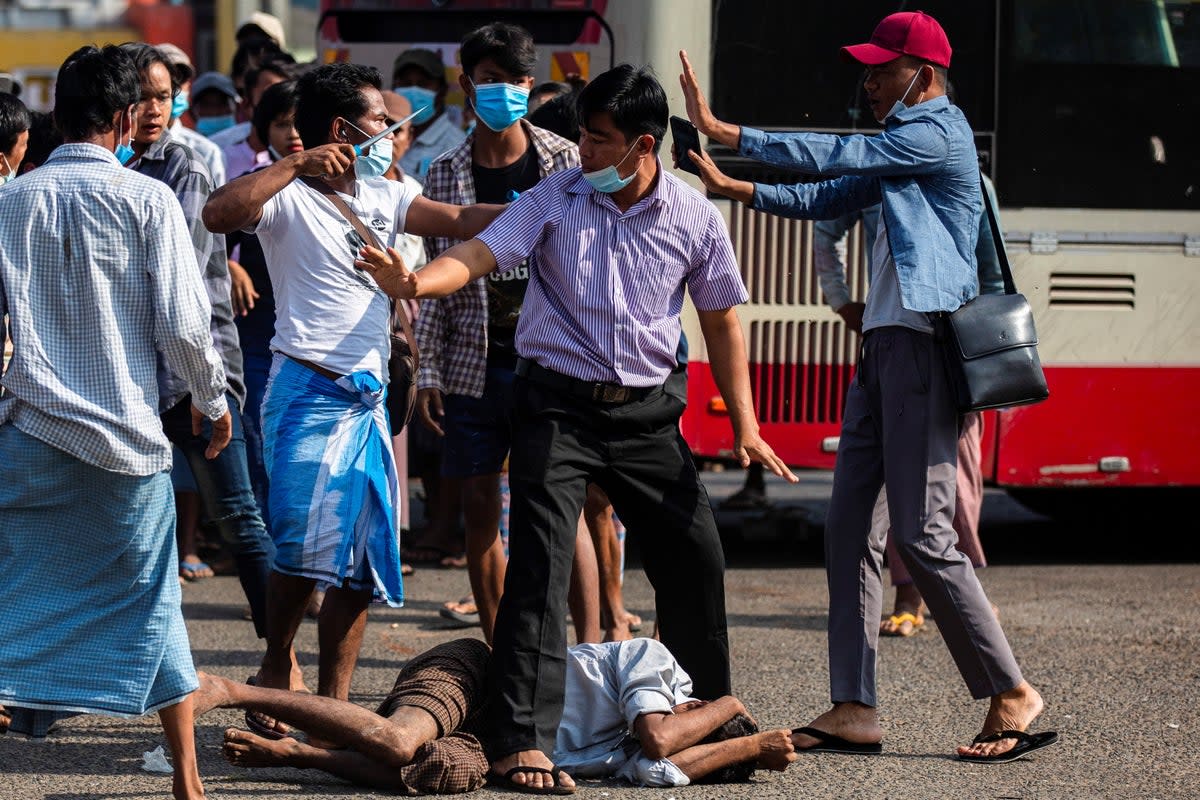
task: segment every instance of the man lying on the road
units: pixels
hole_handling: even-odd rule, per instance
[[[485,699],[483,688],[489,650],[481,640],[462,639],[437,646],[411,660],[400,673],[391,693],[375,712],[338,699],[253,686],[202,673],[194,701],[197,716],[217,707],[260,711],[343,749],[326,750],[289,737],[273,740],[231,727],[225,734],[224,756],[236,766],[316,768],[361,785],[407,794],[468,792],[480,787],[486,780],[521,792],[532,790],[506,776],[487,775],[488,762],[477,737]],[[691,700],[690,679],[659,641],[646,639],[576,646],[569,649],[564,715],[556,746],[555,760],[584,777],[614,777],[649,786],[746,781],[757,767],[782,770],[796,757],[787,730],[759,732],[740,701],[730,695],[711,702]],[[571,793],[573,788],[554,786],[544,793]]]

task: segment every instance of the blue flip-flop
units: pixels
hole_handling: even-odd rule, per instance
[[[213,577],[213,575],[198,576],[197,573],[203,570],[207,570],[212,571],[210,565],[204,562],[188,562],[180,561],[179,568],[181,572],[181,577],[190,582]]]

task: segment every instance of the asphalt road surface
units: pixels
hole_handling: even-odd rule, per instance
[[[683,800],[730,798],[1194,798],[1200,795],[1200,568],[1190,535],[1159,525],[1105,529],[1040,518],[993,490],[985,502],[983,540],[993,565],[980,573],[1028,679],[1044,694],[1048,708],[1033,729],[1059,731],[1061,743],[1010,765],[967,765],[952,758],[953,747],[976,734],[987,704],[969,699],[932,622],[914,638],[881,640],[879,677],[885,751],[881,756],[803,754],[785,773],[759,772],[751,784],[656,790],[582,781],[580,796],[608,800],[638,797]],[[729,548],[728,601],[735,690],[763,726],[788,728],[804,724],[827,706],[825,583],[819,555],[829,475],[807,472],[800,487],[769,483],[774,509],[720,517]],[[142,754],[164,743],[155,719],[82,717],[64,722],[43,742],[0,736],[0,800],[101,798],[123,800],[169,796],[169,777],[142,771]],[[351,699],[373,708],[408,658],[441,641],[478,634],[478,629],[448,630],[436,609],[467,591],[466,574],[462,571],[422,567],[406,583],[405,609],[372,608]],[[219,754],[224,728],[241,724],[240,712],[219,710],[197,721],[200,764],[209,797],[225,800],[384,796],[319,773],[285,769],[250,771],[230,766]],[[244,602],[235,578],[223,576],[184,586],[184,606],[197,667],[241,681],[255,671],[261,648],[241,614]],[[625,592],[628,605],[652,621],[652,594],[632,551]],[[316,685],[316,625],[306,621],[296,642],[308,685]],[[705,475],[715,502],[738,487],[740,474]],[[493,788],[478,797],[517,797]]]

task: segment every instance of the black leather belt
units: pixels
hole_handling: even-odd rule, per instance
[[[542,367],[535,362],[522,358],[518,358],[515,373],[532,381],[570,395],[595,402],[611,404],[620,404],[643,399],[656,390],[661,388],[661,385],[646,387],[628,387],[617,384],[583,381]]]

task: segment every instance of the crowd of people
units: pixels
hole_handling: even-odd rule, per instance
[[[471,114],[465,130],[447,110],[448,74],[439,54],[415,47],[396,56],[389,87],[377,69],[351,63],[297,64],[269,14],[243,24],[231,73],[197,73],[180,47],[137,43],[80,48],[59,68],[52,116],[31,114],[13,94],[0,93],[0,301],[13,351],[0,383],[0,456],[19,478],[0,483],[0,665],[0,729],[41,737],[64,716],[158,712],[173,759],[176,798],[202,797],[193,720],[215,707],[244,709],[247,729],[227,732],[223,752],[233,765],[316,768],[366,786],[408,793],[464,793],[487,783],[532,793],[572,794],[576,777],[613,777],[652,787],[746,780],[756,768],[783,770],[803,751],[882,752],[875,683],[885,538],[913,586],[882,633],[912,632],[928,603],[972,696],[992,700],[978,736],[957,755],[980,763],[1012,760],[1056,741],[1055,733],[1028,733],[1044,702],[1023,676],[972,567],[983,565],[960,530],[978,499],[978,421],[957,414],[937,359],[934,323],[988,285],[978,256],[981,185],[970,126],[946,96],[951,47],[938,22],[918,11],[885,17],[867,43],[842,50],[866,68],[865,92],[883,131],[875,137],[763,132],[716,119],[681,51],[686,114],[703,134],[747,157],[820,177],[801,185],[758,185],[726,177],[705,153],[690,152],[706,188],[774,215],[819,219],[872,214],[871,287],[863,305],[825,285],[830,301],[862,338],[862,357],[847,400],[826,535],[832,708],[801,728],[762,731],[732,690],[721,544],[711,506],[678,424],[686,402],[687,343],[678,319],[687,292],[734,432],[734,459],[797,481],[758,431],[738,307],[748,296],[720,213],[659,158],[669,114],[665,91],[650,68],[620,65],[587,81],[535,85],[536,44],[527,30],[501,21],[464,33],[458,82]],[[386,701],[373,713],[350,700],[370,604],[403,605],[407,561],[454,557],[459,514],[472,603],[483,635],[443,644],[408,661]],[[264,652],[258,671],[245,685],[195,671],[183,621],[180,584],[213,574],[194,544],[199,524],[229,550]],[[640,621],[623,606],[616,512],[638,539],[655,598],[655,637],[632,638]],[[388,413],[390,340],[411,324],[420,358],[414,424],[399,431]],[[306,614],[318,619],[318,686],[309,692],[292,643]],[[430,521],[421,540],[407,545],[409,474],[421,475]],[[105,652],[112,670],[88,667],[94,652]],[[568,608],[578,643],[568,648]]]

